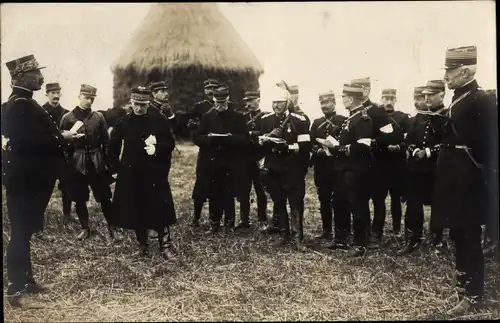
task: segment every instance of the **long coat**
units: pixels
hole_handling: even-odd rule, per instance
[[[461,88],[456,89],[448,113],[448,120],[445,125],[443,141],[444,146],[439,155],[436,168],[436,177],[431,222],[431,226],[441,228],[466,228],[480,225],[485,223],[489,202],[489,195],[485,181],[497,179],[485,176],[492,167],[499,162],[493,156],[494,148],[492,135],[496,128],[495,107],[484,91],[480,89],[476,81],[474,81]],[[469,155],[465,149],[457,149],[456,145],[469,147]]]
[[[168,121],[165,117],[149,112],[141,116],[131,113],[121,118],[115,126],[111,133],[108,149],[108,154],[112,171],[118,173],[113,201],[114,211],[113,224],[126,229],[153,229],[158,230],[176,223],[176,214],[170,186],[168,180],[168,163],[175,143],[169,128]],[[145,149],[145,140],[151,135],[155,136],[157,141],[154,155],[148,155]],[[123,153],[120,161],[120,153],[123,143]]]

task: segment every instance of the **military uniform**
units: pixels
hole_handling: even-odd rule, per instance
[[[405,217],[405,235],[406,245],[401,254],[412,253],[419,245],[423,234],[424,216],[423,204],[432,206],[432,197],[435,178],[436,164],[442,143],[447,110],[442,105],[427,111],[418,111],[411,124],[410,129],[406,137],[405,144],[407,148],[407,171],[406,175],[407,181],[407,207]],[[443,81],[430,81],[423,93],[433,94],[445,91],[445,85]],[[433,232],[434,245],[437,245],[442,239],[443,231],[434,229]],[[416,155],[418,151],[425,151],[425,156],[422,160]]]
[[[243,153],[245,159],[243,163],[245,168],[240,172],[243,174],[242,193],[240,197],[241,227],[249,227],[250,197],[251,189],[253,184],[257,198],[257,204],[258,222],[262,228],[267,221],[266,211],[267,209],[267,197],[260,179],[260,172],[259,161],[263,158],[264,152],[262,148],[258,143],[258,136],[261,134],[259,130],[261,128],[262,118],[266,113],[258,109],[254,111],[249,111],[243,114],[246,123],[249,130],[250,137],[250,141],[248,146]],[[260,98],[260,91],[246,91],[244,101],[253,99]]]
[[[219,111],[215,108],[204,114],[195,135],[194,142],[200,148],[197,169],[197,179],[195,191],[202,196],[208,196],[212,210],[210,217],[212,232],[215,233],[219,231],[221,218],[224,212],[224,225],[226,232],[232,232],[234,225],[235,201],[234,181],[235,171],[239,168],[235,161],[249,141],[249,132],[243,117],[235,111],[231,105],[226,108]],[[214,89],[214,97],[223,100],[229,96],[229,89],[225,86]],[[231,134],[224,137],[223,134]]]
[[[7,247],[7,276],[9,283],[7,291],[10,303],[14,306],[22,306],[19,301],[21,294],[25,289],[28,283],[28,290],[32,284],[36,284],[33,275],[30,253],[30,241],[32,234],[43,229],[44,213],[51,196],[59,171],[65,163],[63,152],[64,141],[57,126],[46,111],[32,98],[34,91],[13,85],[8,101],[2,104],[1,113],[2,157],[2,170],[3,184],[6,188],[7,212],[10,223],[10,240]],[[5,63],[13,79],[24,73],[41,69],[34,56],[30,55],[16,60]]]
[[[61,199],[62,199],[64,222],[67,223],[71,216],[71,200],[67,191],[67,184],[65,184],[63,178],[58,178],[58,188],[61,192]],[[59,126],[60,121],[64,114],[70,112],[59,104],[55,107],[48,102],[42,106],[49,114],[55,124]],[[47,83],[46,86],[46,92],[55,91],[59,91],[62,89],[58,83]]]
[[[495,151],[493,136],[496,127],[495,108],[488,96],[479,86],[475,79],[454,90],[454,95],[447,114],[448,120],[445,125],[442,149],[436,167],[436,177],[431,222],[431,227],[444,228],[450,228],[450,237],[455,245],[455,251],[457,282],[457,287],[460,295],[464,297],[459,305],[451,312],[457,312],[480,301],[484,292],[484,262],[481,244],[481,225],[485,223],[486,217],[490,209],[488,185],[485,181],[491,180],[487,176],[490,169],[494,169],[498,162],[492,152]],[[465,65],[477,65],[477,50],[475,46],[448,49],[446,53],[446,68],[450,69]]]
[[[111,133],[109,144],[109,157],[112,171],[118,173],[113,201],[114,212],[117,216],[113,218],[113,224],[123,228],[135,230],[142,254],[147,255],[148,244],[147,229],[153,229],[158,233],[158,239],[161,252],[166,258],[170,257],[167,252],[172,246],[169,227],[176,223],[176,214],[171,190],[168,180],[169,163],[175,143],[166,118],[154,112],[150,113],[151,106],[144,115],[138,115],[133,112],[120,119]],[[149,104],[151,93],[142,87],[132,89],[131,101],[136,103]],[[148,143],[144,142],[153,136],[155,141]],[[148,145],[155,147],[149,151],[145,149]],[[123,146],[123,158],[119,158]]]
[[[112,214],[111,203],[111,199],[112,195],[110,185],[113,180],[107,168],[107,147],[109,139],[108,129],[104,118],[101,113],[77,106],[70,112],[64,115],[61,121],[60,128],[63,130],[70,130],[78,120],[83,123],[81,127],[76,132],[84,135],[79,138],[74,139],[67,148],[67,153],[69,157],[70,165],[65,178],[68,184],[68,191],[71,198],[75,203],[76,212],[80,221],[82,230],[77,238],[84,239],[90,237],[90,229],[88,209],[86,203],[89,199],[89,186],[91,187],[95,200],[101,204],[103,214],[109,226]],[[88,85],[82,84],[80,93],[92,97],[96,96],[96,89]],[[114,233],[111,227],[109,227],[109,233],[113,237]]]
[[[267,114],[262,118],[261,133],[284,140],[282,143],[275,143],[271,141],[267,141],[263,143],[265,150],[265,156],[264,167],[267,171],[269,191],[279,215],[280,227],[280,232],[282,236],[281,244],[289,241],[291,237],[295,238],[296,248],[303,249],[301,242],[303,235],[303,215],[301,211],[303,196],[304,179],[303,174],[303,165],[301,157],[301,152],[306,151],[310,152],[310,144],[309,131],[305,118],[299,114],[291,113],[287,110],[281,116],[274,113]],[[291,223],[290,223],[286,205],[287,199],[290,204],[291,214]],[[283,100],[287,100],[286,95]]]
[[[333,216],[335,213],[336,224],[338,221],[337,214],[344,214],[350,210],[333,211],[338,206],[333,204],[335,183],[334,170],[334,166],[335,156],[327,152],[320,143],[316,141],[317,138],[326,139],[329,135],[337,139],[346,117],[333,112],[333,114],[324,116],[314,120],[310,130],[310,134],[312,146],[312,158],[311,163],[314,169],[314,181],[317,188],[317,192],[320,205],[320,210],[322,222],[322,234],[317,238],[331,240],[332,238]],[[335,101],[335,97],[333,92],[326,92],[319,95],[320,102],[330,100]],[[338,223],[334,228],[338,229]]]
[[[202,180],[203,176],[200,167],[200,154],[197,155],[196,172],[196,179],[192,195],[194,206],[194,215],[192,221],[192,226],[198,226],[203,206],[208,197],[208,191],[203,188]],[[204,114],[211,110],[214,104],[212,99],[210,96],[209,98],[197,103],[192,111],[186,115],[189,120],[187,127],[193,132],[195,132],[199,125],[201,119]],[[212,90],[219,85],[219,81],[212,79],[207,79],[204,83],[205,90],[206,89]],[[209,213],[212,215],[213,211],[209,203]]]
[[[372,121],[372,151],[373,161],[371,169],[371,177],[370,181],[371,191],[370,195],[373,202],[374,212],[371,232],[370,243],[370,248],[377,248],[380,244],[382,238],[386,212],[385,201],[388,189],[387,186],[387,176],[385,164],[385,158],[387,154],[387,146],[391,144],[399,144],[393,135],[393,126],[384,108],[374,103],[368,98],[362,103]],[[355,85],[357,84],[366,87],[370,87],[370,78],[352,80],[351,84]],[[382,128],[388,129],[383,133]]]

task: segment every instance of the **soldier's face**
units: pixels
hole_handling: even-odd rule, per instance
[[[425,94],[425,104],[426,104],[428,108],[432,108],[440,106],[442,103],[444,98],[444,94],[442,91],[441,93],[429,94]]]
[[[467,77],[465,68],[461,67],[457,68],[451,69],[446,69],[444,76],[444,81],[446,82],[448,89],[452,90],[461,87],[466,81]]]
[[[335,113],[336,105],[335,101],[331,100],[326,100],[320,102],[322,112],[326,115],[332,114],[334,111]]]
[[[50,91],[46,93],[46,97],[47,96],[49,102],[54,105],[59,103],[61,95],[61,91]]]
[[[214,101],[214,105],[217,110],[223,110],[227,108],[228,106],[228,102],[229,98],[228,98],[221,100],[219,99],[215,100],[217,99],[212,100]]]
[[[367,86],[364,86],[363,89],[363,99],[364,99],[368,98],[370,94],[371,88]]]
[[[123,111],[124,109],[126,113],[129,113],[133,111],[132,105],[129,103],[125,104],[122,108],[123,108]]]
[[[148,107],[148,103],[140,103],[132,101],[131,102],[131,103],[134,114],[139,115],[144,115],[147,111]]]
[[[80,94],[79,97],[79,102],[80,102],[79,106],[82,108],[86,109],[90,109],[95,99],[94,97],[82,94]]]
[[[352,107],[353,103],[353,98],[349,96],[342,96],[343,105],[344,105],[347,110],[348,110]]]
[[[30,71],[22,74],[21,77],[23,83],[22,85],[27,88],[31,90],[36,91],[41,89],[44,82],[44,78],[40,70],[33,70],[35,71]]]
[[[285,101],[273,101],[272,103],[272,107],[274,112],[279,115],[284,113],[286,111],[287,107],[287,102]]]
[[[396,97],[384,96],[381,98],[381,102],[384,106],[387,112],[388,111],[393,111],[395,106],[396,101]]]
[[[159,89],[153,93],[154,98],[160,101],[167,101],[169,97],[169,94],[167,89]]]
[[[426,107],[425,100],[425,96],[414,96],[414,105],[417,110],[425,110],[427,106]]]
[[[205,88],[204,91],[206,96],[210,99],[214,98],[213,97],[213,88],[209,87],[207,88]]]
[[[246,101],[245,107],[250,111],[254,111],[258,109],[259,107],[260,99],[256,98],[255,99],[251,99]]]

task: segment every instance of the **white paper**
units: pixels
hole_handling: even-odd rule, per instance
[[[209,133],[208,136],[211,137],[227,137],[231,135],[229,134],[223,134],[213,133]]]
[[[69,131],[75,133],[83,126],[83,122],[79,120],[75,122],[75,123]]]
[[[369,138],[360,138],[362,139],[358,139],[357,142],[368,146],[371,146],[371,139]]]
[[[283,140],[285,139],[272,137],[264,136],[260,136],[258,137],[260,140],[269,141],[279,144],[284,143],[287,141]]]
[[[2,146],[2,150],[6,150],[7,145],[9,141],[10,140],[2,135],[1,138]]]
[[[154,135],[150,135],[145,141],[146,145],[153,145],[157,144],[157,141],[155,136]]]
[[[339,146],[339,142],[334,138],[330,136],[326,138],[328,139],[319,138],[315,138],[317,139],[315,140],[323,146],[329,148],[333,148],[337,146]]]
[[[385,126],[381,128],[380,129],[381,132],[388,134],[388,133],[392,133],[393,131],[392,123],[391,125],[390,123]]]

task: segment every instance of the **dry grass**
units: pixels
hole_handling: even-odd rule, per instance
[[[161,261],[156,244],[152,260],[142,261],[131,256],[137,245],[131,232],[125,242],[112,246],[98,236],[85,243],[75,241],[72,232],[63,230],[56,222],[61,215],[59,193],[56,189],[47,211],[46,233],[56,239],[52,242],[33,241],[32,252],[35,273],[40,282],[52,285],[52,292],[46,295],[28,296],[47,304],[44,310],[14,310],[5,304],[5,320],[9,322],[76,321],[183,321],[344,320],[409,320],[450,319],[444,313],[456,301],[452,282],[454,270],[451,257],[422,254],[411,257],[396,257],[389,242],[383,251],[372,252],[362,259],[350,259],[342,252],[329,252],[311,248],[307,253],[299,253],[289,249],[276,249],[270,246],[271,238],[251,231],[231,237],[212,238],[191,230],[188,225],[192,212],[191,191],[194,181],[194,166],[197,149],[183,144],[181,156],[175,153],[171,178],[179,221],[174,230],[174,238],[181,253],[177,264]],[[490,307],[461,319],[500,319],[499,296],[499,264],[487,262],[486,297]],[[309,238],[320,230],[320,221],[316,193],[309,173],[306,207],[306,234]],[[105,233],[100,209],[91,200],[90,213],[100,232]],[[4,214],[4,249],[8,238],[8,222]],[[4,265],[4,293],[6,283]],[[252,217],[257,218],[253,209]]]

